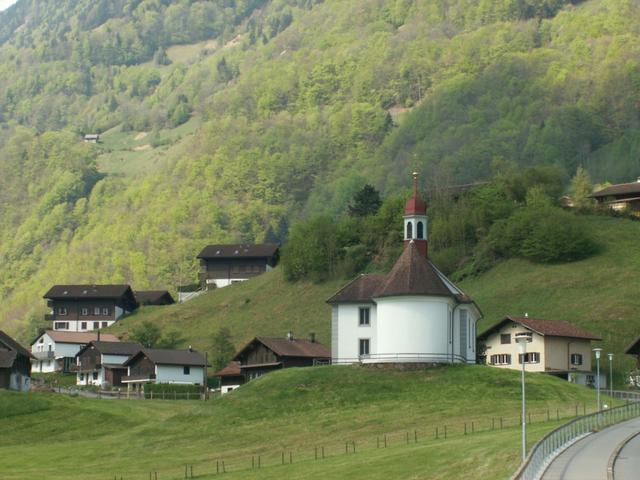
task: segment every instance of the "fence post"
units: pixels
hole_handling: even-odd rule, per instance
[[[447,427],[445,424],[444,429],[444,438],[446,441],[447,437]]]
[[[324,446],[321,447],[321,451],[322,459],[326,458],[325,457],[324,450]]]
[[[380,448],[380,444],[379,437],[376,437],[377,445],[378,450]]]
[[[316,445],[314,453],[314,459],[317,460],[318,458],[318,449]]]
[[[385,433],[384,438],[384,447],[387,448],[387,437]]]
[[[216,474],[219,474],[219,460],[216,460]]]
[[[556,412],[556,416],[558,422],[560,418],[559,414],[559,410],[557,407]]]
[[[500,417],[500,429],[503,429],[503,417]]]
[[[261,467],[261,457],[259,454],[258,459],[258,469],[262,468]]]
[[[472,420],[471,425],[471,433],[475,433],[475,430],[474,423]]]
[[[225,463],[223,459],[222,462],[222,473],[226,473]]]
[[[187,469],[188,469],[187,465],[185,465],[184,472],[184,478],[186,479],[188,478],[187,473]]]
[[[439,431],[438,427],[436,427],[435,434],[436,441],[438,438],[439,440]]]
[[[292,453],[290,450],[289,459],[289,463],[292,464]]]
[[[284,465],[285,461],[284,463],[284,451],[282,451],[281,456],[282,461],[282,465]]]
[[[464,426],[464,435],[467,435],[467,425],[465,421]]]
[[[406,444],[409,444],[409,432],[406,432]]]
[[[353,453],[356,453],[356,444],[354,440],[352,443],[353,449]]]
[[[414,430],[414,442],[417,443],[418,441],[417,430]]]
[[[496,418],[492,417],[492,423],[491,430],[495,430],[495,419]]]

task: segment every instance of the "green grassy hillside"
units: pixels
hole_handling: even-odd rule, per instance
[[[310,332],[315,332],[320,342],[330,346],[330,307],[324,302],[344,284],[342,280],[316,284],[309,282],[290,283],[285,280],[280,269],[276,269],[249,281],[212,291],[183,304],[155,307],[143,307],[136,313],[116,324],[108,330],[124,336],[143,321],[150,321],[162,327],[163,331],[172,328],[178,328],[184,339],[183,344],[192,344],[194,348],[209,349],[212,335],[221,327],[228,327],[232,332],[235,345],[239,347],[258,335],[283,337],[290,329],[298,337],[307,337]]]
[[[557,265],[539,265],[520,260],[508,260],[479,277],[465,281],[460,285],[475,299],[486,315],[477,330],[481,331],[507,314],[522,315],[526,312],[533,317],[565,320],[585,328],[603,337],[602,347],[608,352],[614,353],[614,368],[618,374],[617,385],[622,386],[622,374],[634,366],[634,360],[622,352],[640,333],[640,300],[636,278],[640,269],[640,251],[638,245],[640,222],[604,217],[589,217],[589,225],[601,248],[600,254],[582,261]],[[608,359],[602,365],[608,369]]]
[[[39,477],[62,479],[148,478],[148,471],[157,471],[161,479],[183,479],[185,464],[193,464],[196,478],[213,478],[217,460],[224,460],[229,478],[357,478],[506,479],[519,462],[519,373],[478,366],[443,367],[417,372],[384,371],[365,367],[331,367],[280,370],[261,378],[228,395],[210,402],[178,401],[91,400],[51,394],[20,394],[0,392],[0,421],[4,433],[0,438],[0,470],[5,480]],[[530,443],[556,424],[554,420],[547,422],[547,412],[552,419],[558,414],[566,418],[595,403],[592,391],[550,377],[529,375],[529,406],[532,416]],[[262,469],[251,472],[251,458],[260,455]],[[315,461],[315,447],[324,447],[326,459]],[[356,453],[345,454],[345,442],[356,443]],[[288,463],[290,451],[294,464],[281,466],[283,450]],[[386,434],[388,447],[377,449],[377,439],[383,443]],[[469,435],[463,435],[466,421]],[[500,416],[505,429],[499,430]],[[447,440],[442,436],[447,425]]]
[[[621,353],[629,342],[640,334],[640,300],[635,279],[640,268],[640,253],[637,248],[637,240],[640,233],[640,222],[601,216],[587,217],[587,226],[597,240],[600,250],[598,254],[583,261],[554,265],[543,265],[515,259],[502,262],[490,271],[460,283],[461,288],[475,299],[485,315],[478,327],[479,333],[508,314],[521,315],[526,312],[533,317],[565,320],[590,330],[603,337],[602,348],[615,354],[614,367],[618,375],[617,382],[621,387],[624,373],[633,367],[633,360]],[[330,344],[330,308],[324,301],[350,279],[338,280],[321,284],[305,282],[291,283],[284,281],[280,268],[248,282],[210,292],[182,305],[144,308],[112,328],[122,335],[147,319],[166,328],[177,325],[184,336],[184,345],[191,342],[196,348],[209,349],[211,336],[222,326],[230,327],[233,336],[237,348],[258,334],[282,336],[291,329],[300,337],[314,330],[322,343]]]
[[[0,14],[0,84],[9,86],[0,93],[0,326],[29,339],[44,308],[41,296],[54,283],[131,283],[137,288],[176,288],[195,265],[194,255],[208,242],[285,241],[290,224],[313,213],[341,213],[350,199],[367,181],[384,193],[397,193],[411,182],[408,172],[418,168],[433,186],[484,180],[505,160],[524,166],[553,163],[572,175],[583,164],[597,181],[634,179],[640,169],[637,114],[640,4],[615,0],[333,0],[247,0],[243,1],[69,0],[54,3],[23,0]],[[103,149],[82,144],[83,133],[104,133]],[[398,124],[392,122],[399,112],[406,112]]]

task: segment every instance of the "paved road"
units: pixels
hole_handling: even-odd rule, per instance
[[[616,448],[632,434],[640,431],[640,419],[632,419],[588,436],[577,442],[555,459],[544,474],[541,480],[607,480],[607,468],[609,459]],[[629,458],[633,454],[636,467],[635,476],[615,478],[617,480],[640,479],[640,470],[636,465],[640,465],[638,455],[640,451],[640,443],[633,441],[628,446],[630,452],[636,452],[624,454]],[[621,459],[620,462],[627,462],[631,468],[634,468],[630,461]],[[625,451],[628,448],[624,448],[621,453]],[[621,470],[623,464],[619,463]]]
[[[630,440],[622,449],[616,459],[614,471],[614,476],[615,480],[637,480],[640,476],[640,435],[637,435]]]

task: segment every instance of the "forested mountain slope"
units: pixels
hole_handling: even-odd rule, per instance
[[[207,242],[283,240],[291,222],[311,212],[339,213],[355,191],[367,181],[390,193],[409,183],[408,170],[416,168],[425,173],[431,185],[477,180],[491,176],[491,166],[503,160],[523,165],[556,162],[572,174],[578,164],[585,165],[596,180],[623,181],[638,174],[638,102],[640,98],[640,6],[633,1],[473,0],[247,0],[191,1],[145,0],[40,2],[23,0],[0,15],[0,83],[8,87],[0,90],[0,266],[0,324],[13,332],[43,311],[42,293],[54,282],[132,282],[136,288],[175,286],[193,279],[194,254]],[[81,134],[104,133],[102,146],[82,144]]]

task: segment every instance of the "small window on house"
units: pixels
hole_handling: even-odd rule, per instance
[[[89,313],[89,312],[88,308],[84,307],[81,310],[81,315],[87,316]]]
[[[81,330],[86,330],[87,328],[87,322],[81,322]]]
[[[571,353],[570,360],[571,365],[582,365],[583,363],[583,358],[582,354],[574,354],[576,353],[572,354]]]
[[[413,229],[412,222],[408,222],[406,226],[406,238],[408,239],[412,239],[413,237]]]
[[[190,366],[185,366],[184,365],[183,370],[184,375],[189,375],[190,373]]]
[[[98,329],[99,327],[99,322],[95,321],[97,322],[93,322],[93,329]]]
[[[105,321],[101,322],[101,324],[102,328],[106,328],[108,326],[108,322],[106,321]]]
[[[63,316],[68,314],[68,311],[66,307],[59,307],[58,310],[58,314]]]
[[[511,335],[509,334],[501,334],[500,336],[501,344],[511,344]]]
[[[102,315],[107,316],[110,314],[109,308],[107,307],[103,307],[102,310]]]
[[[519,363],[522,364],[523,362],[523,357],[524,359],[524,363],[527,364],[535,364],[540,363],[540,353],[538,352],[528,352],[530,353],[523,354],[519,354]]]
[[[368,356],[370,353],[370,339],[359,339],[359,355],[362,356]]]
[[[92,377],[93,375],[93,380],[97,380],[98,378],[98,372],[94,371]]]
[[[424,227],[423,222],[419,221],[417,224],[417,239],[424,239]]]
[[[80,373],[80,381],[84,381],[84,373]]]
[[[100,315],[100,307],[94,307],[94,315]]]
[[[359,310],[359,325],[362,326],[370,326],[370,308],[368,307],[360,307]]]

